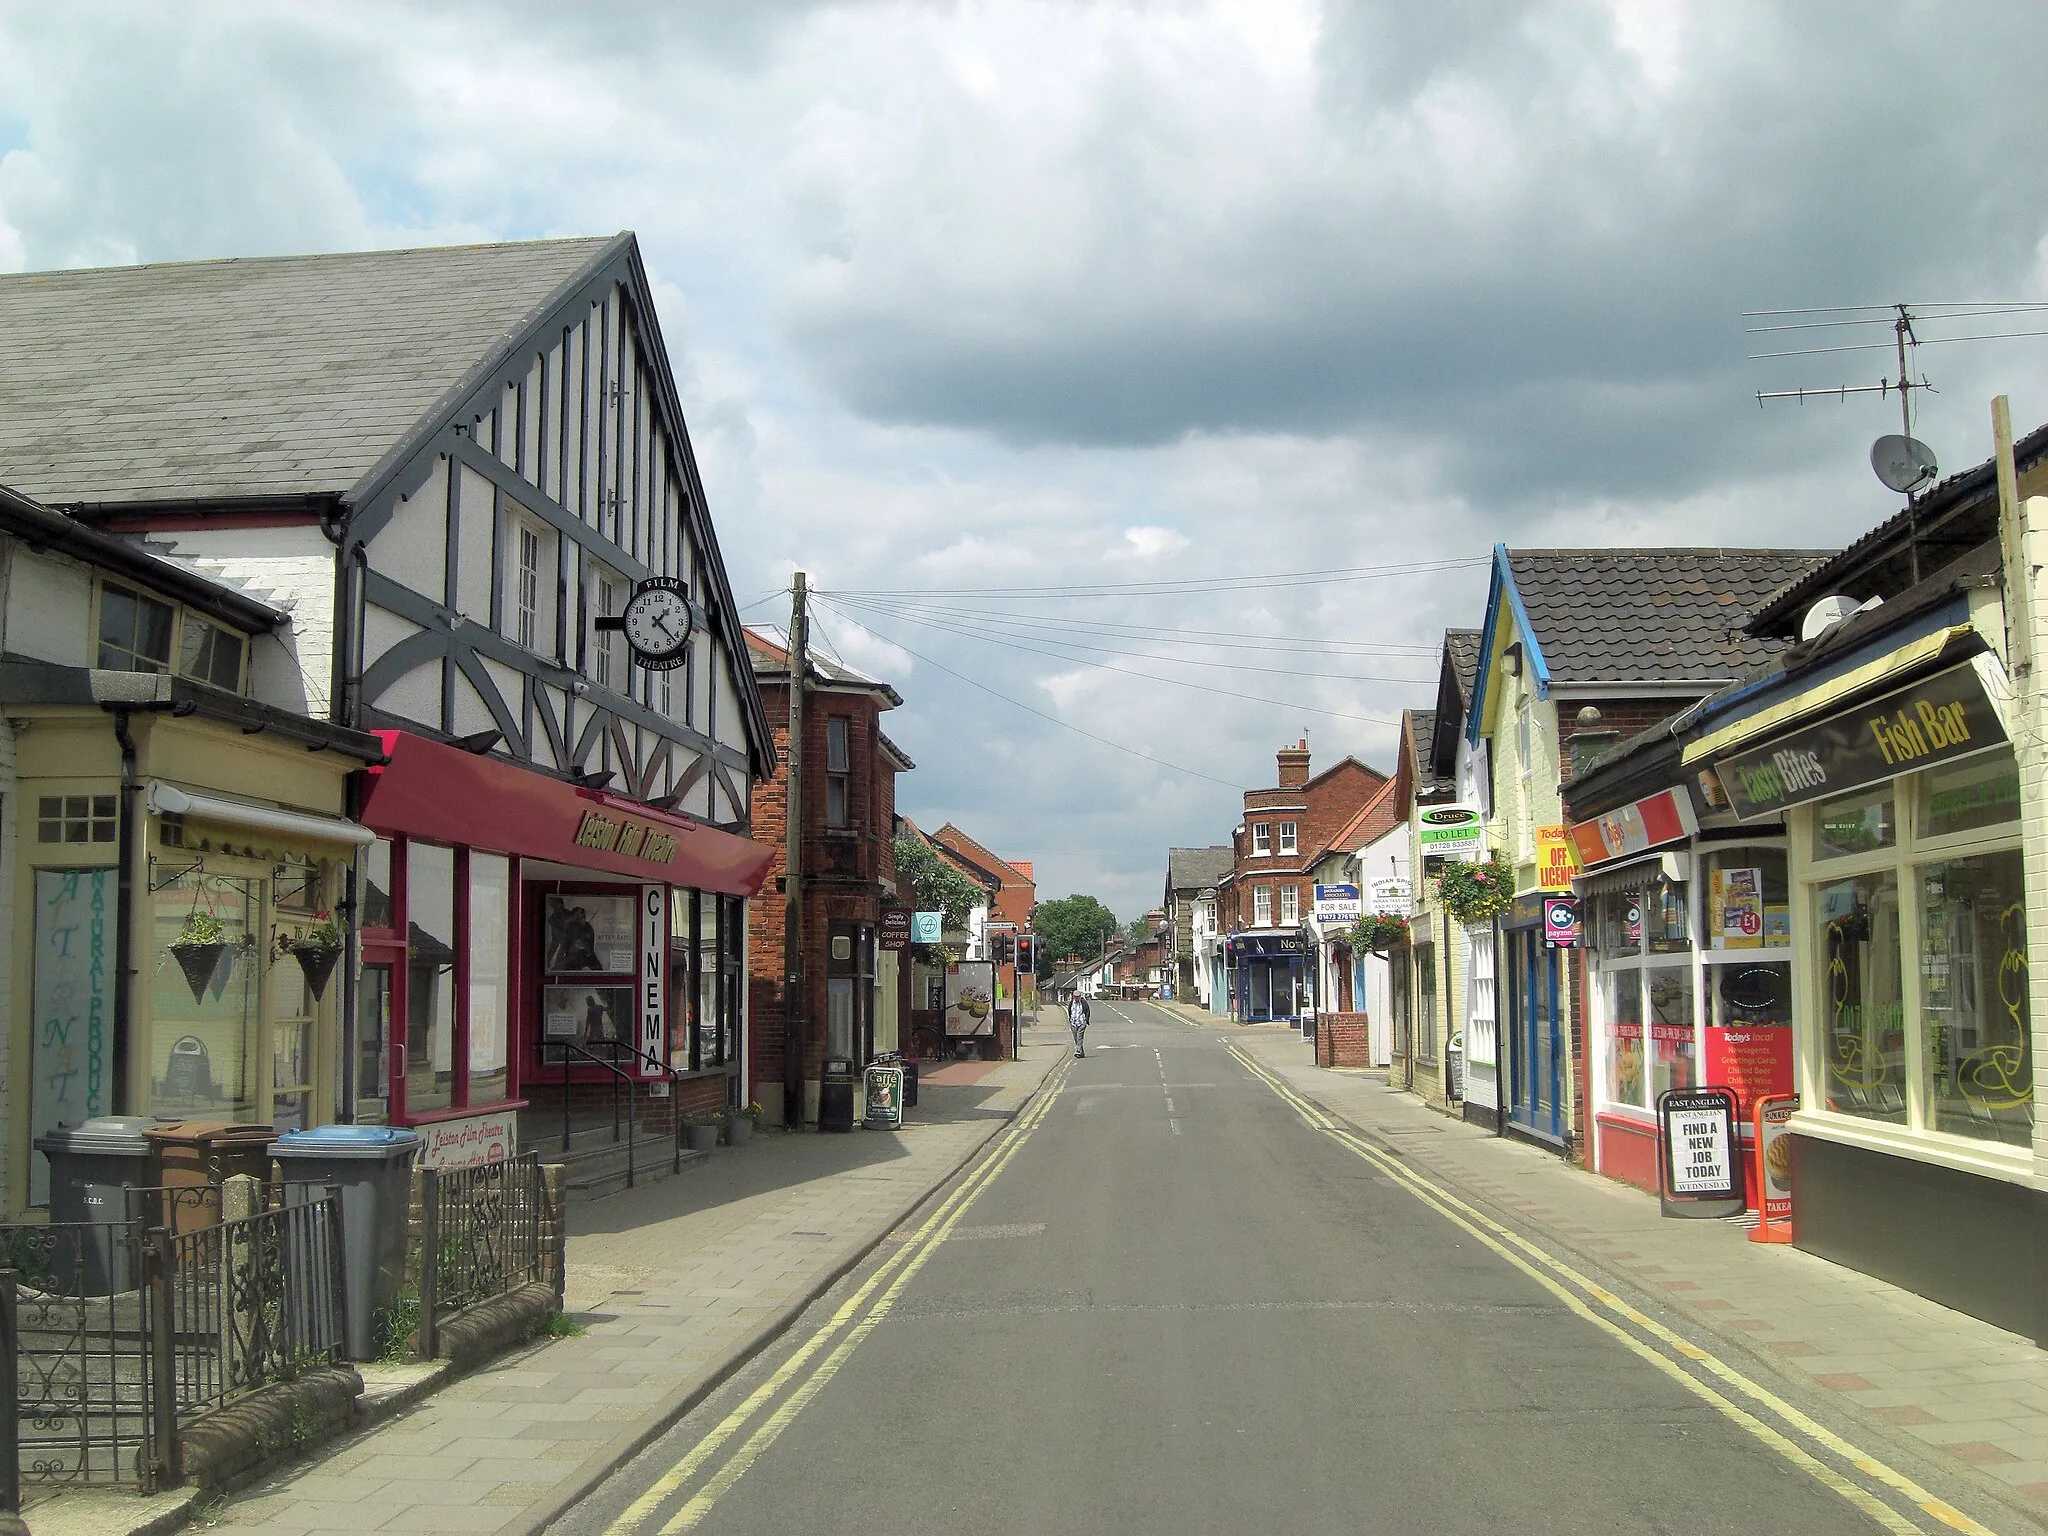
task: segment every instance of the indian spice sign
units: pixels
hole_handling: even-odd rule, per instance
[[[674,862],[678,848],[677,838],[669,831],[622,817],[607,816],[594,809],[584,813],[572,840],[576,846],[661,863]]]
[[[1769,815],[1791,806],[1837,795],[1908,772],[1970,755],[2003,744],[2008,737],[1973,665],[1950,669],[1798,731],[1783,735],[1756,749],[1715,763],[1717,776],[1737,815],[1746,820]]]

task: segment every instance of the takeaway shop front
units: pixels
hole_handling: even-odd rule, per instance
[[[2034,1185],[2034,1065],[2020,815],[2023,787],[2000,701],[2011,693],[2002,666],[1959,611],[1950,627],[1906,646],[1881,635],[1843,663],[1854,670],[1774,699],[1766,730],[1740,719],[1691,744],[1746,825],[1783,817],[1788,829],[1789,928],[1800,1108],[1790,1122],[1797,1245],[2011,1330],[2038,1333],[2038,1217]]]
[[[1635,760],[1604,763],[1570,794],[1571,836],[1582,870],[1575,880],[1585,952],[1594,1168],[1653,1192],[1660,1186],[1656,1099],[1666,1090],[1711,1085],[1734,1093],[1745,1150],[1752,1139],[1755,1101],[1793,1092],[1792,964],[1787,851],[1781,823],[1770,816],[1745,825],[1695,784],[1680,782],[1679,746],[1669,738]],[[1744,1155],[1745,1192],[1752,1207],[1759,1197],[1757,1161]]]
[[[745,1104],[746,905],[766,874],[771,850],[752,841],[642,804],[403,732],[378,732],[390,761],[367,772],[360,819],[375,835],[360,866],[362,963],[357,993],[354,1062],[358,1121],[413,1125],[461,1159],[465,1148],[515,1145],[521,1111],[558,1130],[562,1111],[608,1114],[618,1071],[630,1077],[640,1122],[657,1128],[675,1114]],[[673,1095],[665,1073],[684,1074]]]

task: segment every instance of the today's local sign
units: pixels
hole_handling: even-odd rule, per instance
[[[2004,743],[2008,737],[1974,667],[1966,663],[1779,738],[1758,749],[1717,761],[1714,770],[1738,817],[1746,820],[1768,815],[1790,806],[1840,794],[1899,774],[1969,755]]]

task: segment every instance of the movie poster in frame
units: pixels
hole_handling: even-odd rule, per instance
[[[542,969],[549,975],[635,975],[638,969],[635,899],[632,894],[572,893],[547,893],[540,936],[543,946]]]

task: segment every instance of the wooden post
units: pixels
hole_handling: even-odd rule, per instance
[[[786,754],[785,973],[783,1004],[783,1124],[790,1129],[800,1129],[803,1123],[804,1049],[802,840],[803,834],[804,700],[808,667],[806,575],[801,570],[793,574],[789,651],[788,737]]]

